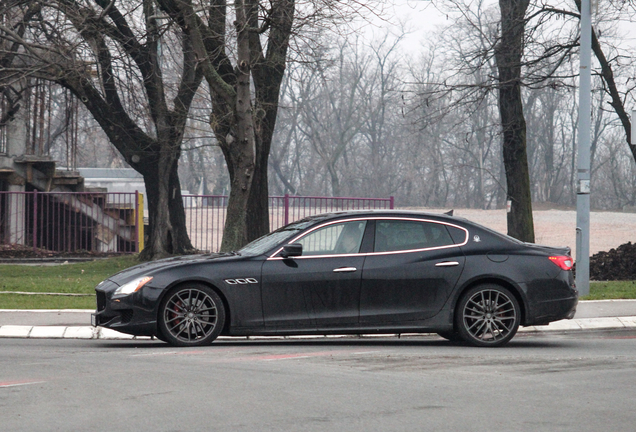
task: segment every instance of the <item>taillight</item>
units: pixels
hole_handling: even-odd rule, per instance
[[[572,269],[574,263],[572,258],[569,256],[550,256],[549,258],[552,262],[563,270],[567,271]]]

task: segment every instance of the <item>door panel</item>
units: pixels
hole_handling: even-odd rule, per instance
[[[465,259],[459,247],[456,247],[445,226],[434,222],[394,219],[396,220],[376,220],[374,252],[367,256],[363,272],[360,302],[360,322],[364,324],[424,320],[437,314],[445,303],[458,280],[464,266]]]
[[[348,256],[344,257],[319,257],[308,259],[269,260],[263,266],[262,288],[264,321],[266,326],[288,328],[298,326],[316,328],[358,323],[360,285],[364,256]]]
[[[309,315],[310,299],[308,291],[305,287],[300,276],[301,271],[296,260],[287,259],[285,260],[269,260],[264,263],[262,269],[262,298],[264,322],[267,327],[312,327],[313,325]]]
[[[359,301],[362,270],[365,258],[359,254],[366,221],[357,221],[328,224],[295,241],[303,246],[303,255],[292,259],[271,259],[264,264],[262,275],[263,287],[262,291],[263,301],[264,321],[266,326],[281,328],[301,327],[306,328],[326,328],[348,324],[357,324],[359,315]]]
[[[446,301],[460,276],[464,265],[464,257],[457,255],[458,249],[439,251],[401,253],[390,255],[371,255],[366,258],[363,274],[360,298],[360,323],[410,321],[427,319],[437,314]],[[457,265],[435,266],[439,263],[457,263]]]
[[[356,256],[349,256],[345,257],[309,259],[300,264],[308,267],[327,267],[329,270],[327,274],[312,273],[309,269],[307,273],[313,275],[307,278],[307,284],[311,297],[311,305],[310,314],[314,319],[318,328],[326,328],[346,324],[357,324],[359,315],[359,305],[361,277],[364,261],[364,257]]]

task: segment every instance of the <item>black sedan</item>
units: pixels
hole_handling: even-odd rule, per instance
[[[326,213],[297,221],[254,241],[237,252],[178,257],[138,265],[115,275],[97,285],[97,308],[92,324],[134,335],[152,335],[173,345],[188,346],[209,344],[219,336],[400,333],[435,332],[449,340],[462,340],[477,346],[502,346],[514,336],[519,326],[541,325],[574,316],[578,298],[571,269],[573,264],[569,248],[556,248],[524,243],[464,219],[447,215],[391,211]]]

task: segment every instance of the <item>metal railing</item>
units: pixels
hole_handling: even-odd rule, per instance
[[[37,192],[0,192],[0,244],[58,252],[133,253],[143,249],[143,200],[140,193],[45,193]],[[394,198],[320,197],[306,197],[286,195],[269,197],[270,229],[274,230],[289,223],[311,215],[329,212],[364,209],[394,209]],[[186,226],[193,246],[200,251],[214,252],[220,249],[225,220],[228,197],[215,195],[183,195],[186,218]]]
[[[284,195],[284,196],[269,196],[269,208],[270,230],[274,230],[287,224],[311,215],[337,211],[376,209],[394,209],[394,198],[325,197],[313,196],[300,196]],[[228,197],[215,195],[183,195],[187,228],[193,246],[202,251],[216,252],[220,249],[225,221]]]
[[[139,251],[139,232],[143,226],[138,218],[140,197],[138,193],[107,193],[35,192],[0,192],[0,244],[57,252],[77,253],[83,251],[101,253],[133,253]]]

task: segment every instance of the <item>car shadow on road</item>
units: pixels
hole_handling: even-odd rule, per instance
[[[218,340],[207,346],[183,347],[175,347],[158,340],[106,340],[100,341],[100,346],[106,348],[139,349],[150,349],[154,348],[183,351],[194,350],[211,350],[223,348],[254,348],[258,347],[279,348],[302,347],[322,347],[343,348],[347,347],[364,348],[380,348],[385,347],[389,348],[408,347],[455,348],[460,347],[469,350],[495,350],[518,349],[566,348],[576,345],[574,339],[547,337],[534,337],[522,336],[514,339],[504,346],[496,348],[482,347],[475,347],[463,342],[452,342],[436,336],[421,336],[419,337],[389,338],[331,338],[303,340],[295,339],[279,339],[275,340],[269,339],[228,339]]]

